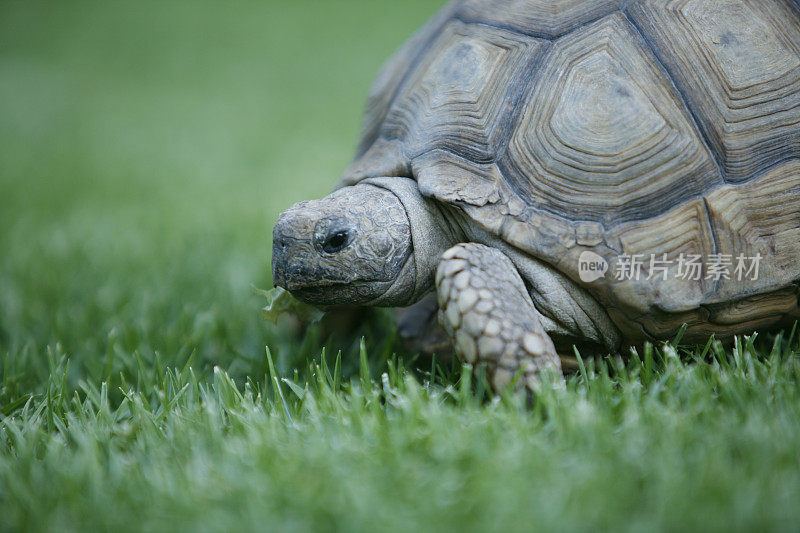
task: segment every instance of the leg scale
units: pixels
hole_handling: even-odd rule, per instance
[[[499,250],[476,243],[463,243],[450,248],[443,255],[436,273],[437,298],[439,305],[439,321],[452,340],[457,354],[463,361],[473,364],[485,364],[492,385],[498,390],[505,388],[519,369],[523,369],[522,378],[527,387],[534,388],[538,374],[547,367],[561,373],[560,361],[551,340],[544,330],[523,281],[510,259]]]

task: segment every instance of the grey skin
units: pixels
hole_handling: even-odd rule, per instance
[[[414,257],[408,217],[398,197],[388,190],[365,184],[338,190],[324,199],[300,202],[282,214],[275,225],[273,237],[273,273],[275,285],[284,287],[300,300],[319,305],[355,304],[366,305],[403,305],[407,302],[406,285],[413,282]],[[399,283],[401,290],[394,290],[393,286]]]
[[[485,366],[492,385],[498,390],[507,386],[517,374],[528,387],[535,387],[542,369],[562,370],[553,340],[569,342],[576,339],[611,349],[620,343],[619,333],[599,304],[578,286],[553,269],[478,228],[457,209],[421,196],[415,181],[407,178],[371,178],[352,186],[341,188],[323,199],[300,202],[280,215],[273,232],[273,280],[300,300],[323,307],[353,304],[384,307],[404,307],[414,304],[435,288],[439,307],[438,319],[459,357],[467,363]],[[429,318],[429,310],[421,315],[421,320]]]

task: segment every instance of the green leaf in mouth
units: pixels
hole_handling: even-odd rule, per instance
[[[316,322],[320,320],[324,314],[324,312],[311,305],[307,304],[296,299],[287,291],[279,286],[270,290],[266,290],[255,288],[256,293],[263,296],[267,299],[267,305],[261,311],[262,317],[274,324],[277,323],[278,317],[283,313],[291,314],[303,321]]]

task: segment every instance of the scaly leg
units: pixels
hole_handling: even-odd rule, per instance
[[[519,369],[523,368],[522,381],[532,390],[535,386],[537,373],[546,368],[550,368],[561,374],[560,360],[550,338],[545,332],[521,277],[508,257],[496,249],[476,243],[462,243],[451,248],[443,254],[436,273],[436,283],[439,308],[439,321],[452,340],[457,354],[463,361],[473,364],[485,364],[491,384],[498,391],[506,387]]]

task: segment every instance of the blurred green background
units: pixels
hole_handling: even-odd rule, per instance
[[[280,211],[298,200],[326,195],[353,154],[369,84],[384,60],[442,4],[425,0],[38,2],[0,0],[0,530],[342,531],[495,530],[797,530],[800,513],[800,350],[795,329],[783,336],[739,339],[730,351],[717,342],[699,347],[650,346],[628,358],[586,359],[585,367],[560,387],[533,397],[488,394],[479,370],[412,365],[383,314],[347,335],[329,337],[319,324],[304,330],[286,316],[275,326],[263,321],[259,311],[266,301],[252,287],[268,288],[271,227]],[[270,347],[277,371],[271,372],[264,346]]]
[[[249,359],[263,360],[263,345],[279,342],[281,331],[262,322],[258,312],[262,299],[253,295],[252,286],[271,287],[269,271],[272,226],[279,212],[298,200],[326,195],[353,153],[369,84],[384,60],[442,4],[430,0],[220,2],[0,2],[0,349],[37,364],[45,347],[59,344],[72,361],[71,376],[104,377],[93,361],[117,344],[124,353],[155,354],[181,365],[192,351],[210,361],[243,366]],[[108,376],[126,363],[118,359]]]

